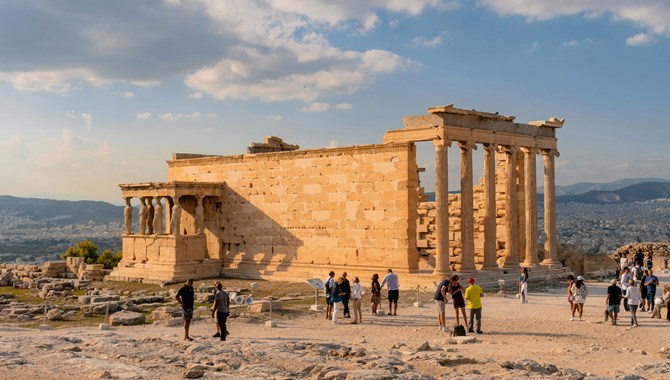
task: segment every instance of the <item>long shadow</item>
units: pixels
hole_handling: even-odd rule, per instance
[[[534,336],[541,337],[564,338],[576,338],[580,337],[583,338],[583,336],[576,334],[571,334],[549,333],[545,333],[522,331],[514,331],[506,332],[494,331],[488,332],[487,330],[487,335],[499,335],[508,336],[506,335],[515,336]]]

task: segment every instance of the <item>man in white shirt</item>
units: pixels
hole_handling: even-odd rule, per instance
[[[386,283],[388,288],[389,311],[389,315],[397,315],[397,305],[399,297],[399,284],[398,277],[389,267],[388,273],[384,278],[381,284],[380,288],[383,288]]]

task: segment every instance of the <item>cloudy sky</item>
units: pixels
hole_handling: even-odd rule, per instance
[[[453,103],[458,107],[514,115],[523,122],[555,116],[568,119],[559,133],[558,184],[566,185],[582,181],[606,182],[628,177],[670,178],[669,125],[666,114],[670,104],[670,2],[663,0],[337,0],[181,0],[101,1],[0,0],[0,194],[68,199],[91,199],[121,203],[118,183],[166,180],[166,162],[173,152],[217,154],[242,154],[248,144],[273,134],[304,148],[380,143],[386,130],[402,128],[402,116],[426,113],[427,107]],[[429,172],[433,169],[432,147],[421,144],[419,161]],[[451,173],[458,174],[458,160],[453,155]],[[450,175],[457,189],[458,175]]]

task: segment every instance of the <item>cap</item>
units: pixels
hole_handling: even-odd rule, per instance
[[[583,276],[579,276],[578,275],[577,280],[581,280],[584,281],[584,277]]]
[[[470,277],[471,278],[468,278],[467,282],[472,284],[476,283],[475,282],[474,278]]]

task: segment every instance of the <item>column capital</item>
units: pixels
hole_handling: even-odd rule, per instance
[[[458,141],[458,145],[461,150],[465,152],[465,151],[474,149],[475,151],[477,148],[477,144],[473,142],[467,141]]]
[[[520,151],[527,155],[536,154],[538,153],[538,150],[536,148],[528,147],[522,147],[521,146]]]
[[[541,150],[541,154],[544,156],[551,157],[559,157],[560,155],[559,151],[555,149],[550,149],[548,150]]]
[[[518,146],[510,145],[502,145],[498,147],[498,149],[500,153],[504,153],[508,155],[512,155],[516,154],[519,149],[519,147]]]
[[[436,149],[444,147],[450,147],[452,141],[447,139],[435,139],[431,141]]]
[[[498,147],[497,144],[493,143],[486,143],[482,144],[484,149],[490,153],[494,153]]]

